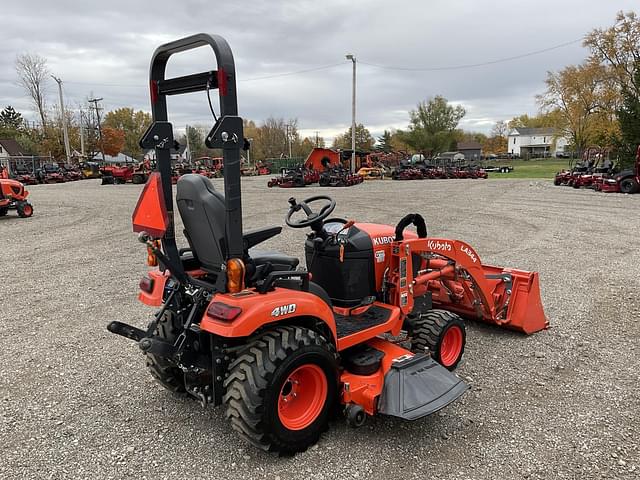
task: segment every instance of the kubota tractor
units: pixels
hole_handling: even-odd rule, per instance
[[[139,300],[157,310],[146,329],[114,321],[107,326],[110,332],[135,340],[145,357],[150,374],[168,390],[193,396],[204,405],[224,405],[226,418],[240,435],[261,449],[286,453],[300,452],[316,442],[339,404],[351,425],[360,427],[368,415],[382,414],[412,420],[435,412],[458,399],[468,388],[452,371],[462,359],[466,340],[464,316],[528,333],[545,329],[548,323],[542,308],[537,273],[484,265],[474,248],[462,241],[429,237],[422,216],[408,213],[395,227],[331,217],[337,202],[323,194],[302,200],[289,199],[285,221],[290,228],[309,230],[304,246],[307,269],[298,269],[300,259],[279,253],[259,251],[254,248],[282,231],[280,226],[243,230],[239,154],[243,144],[243,122],[237,111],[235,66],[231,51],[223,37],[199,34],[160,46],[154,53],[150,71],[153,122],[140,142],[142,148],[156,150],[157,168],[144,187],[132,217],[133,228],[147,249],[148,264],[160,264],[140,281]],[[224,157],[224,192],[216,190],[210,180],[198,174],[183,175],[177,183],[175,198],[189,248],[178,249],[175,236],[170,150],[174,133],[167,117],[166,96],[218,89],[220,113],[205,141],[208,148],[222,149]],[[210,45],[217,59],[217,70],[165,79],[166,63],[174,53]],[[405,230],[412,223],[418,232]]]
[[[7,215],[7,214],[10,209],[15,209],[20,217],[25,218],[33,216],[33,206],[26,200],[29,194],[29,192],[25,189],[23,184],[16,180],[0,178],[0,217]]]

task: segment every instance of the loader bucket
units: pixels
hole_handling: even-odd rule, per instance
[[[483,316],[484,321],[529,334],[548,328],[549,323],[543,309],[540,290],[538,273],[483,265],[484,274],[488,282],[493,283],[493,299],[496,312],[492,319]]]

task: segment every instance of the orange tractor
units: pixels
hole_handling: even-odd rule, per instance
[[[0,217],[7,215],[8,211],[11,209],[15,209],[20,217],[25,218],[33,216],[33,206],[26,200],[29,194],[29,193],[19,181],[0,177]]]
[[[243,121],[237,114],[235,63],[229,46],[220,36],[199,34],[160,46],[153,55],[150,80],[153,122],[140,142],[143,149],[156,148],[157,166],[141,193],[131,221],[146,249],[148,265],[160,265],[140,280],[139,301],[157,310],[146,329],[114,321],[107,326],[109,331],[135,341],[144,355],[151,375],[166,389],[194,397],[204,405],[225,405],[225,416],[238,434],[260,449],[285,453],[301,452],[316,442],[339,405],[349,424],[360,427],[370,415],[383,414],[411,420],[436,412],[462,396],[468,387],[453,371],[461,360],[465,346],[465,317],[530,334],[548,327],[541,302],[538,273],[485,265],[470,244],[457,240],[429,237],[424,219],[419,214],[408,214],[395,226],[353,221],[331,216],[337,204],[330,196],[320,195],[303,200],[289,199],[285,221],[290,228],[309,230],[304,246],[307,269],[299,269],[299,259],[282,253],[258,251],[254,247],[282,232],[280,226],[243,230],[240,176]],[[220,112],[205,142],[208,148],[222,149],[224,157],[224,192],[217,191],[208,178],[189,173],[178,179],[175,198],[189,248],[179,250],[176,243],[170,153],[174,130],[167,117],[166,96],[218,89]],[[210,45],[217,59],[217,70],[165,79],[165,67],[172,54]]]

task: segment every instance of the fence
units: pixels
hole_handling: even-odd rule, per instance
[[[53,157],[49,156],[11,156],[7,157],[0,157],[0,165],[6,168],[9,174],[10,175],[14,174],[17,169],[28,172],[31,174],[35,174],[37,170],[41,168],[45,164],[50,163],[54,163]]]

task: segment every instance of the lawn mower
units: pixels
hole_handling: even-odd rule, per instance
[[[65,178],[63,173],[58,164],[50,163],[46,163],[41,168],[36,171],[36,177],[40,183],[52,184],[55,183],[65,183]]]
[[[34,185],[38,183],[38,181],[31,168],[27,167],[24,163],[17,163],[12,170],[12,178],[17,181],[25,185]]]
[[[605,175],[597,186],[597,189],[603,192],[626,193],[631,194],[640,192],[640,146],[639,144],[636,154],[636,158],[634,166],[632,169],[622,171],[616,174],[610,175]]]
[[[237,112],[235,63],[227,42],[219,36],[199,34],[160,46],[153,55],[150,72],[153,123],[140,141],[141,148],[156,150],[157,167],[145,185],[132,216],[133,229],[146,247],[148,264],[159,265],[140,281],[139,300],[158,309],[145,330],[113,320],[107,330],[137,342],[151,374],[165,389],[194,397],[204,405],[222,405],[233,429],[257,448],[288,454],[302,451],[317,441],[339,406],[351,426],[361,426],[369,415],[383,414],[413,420],[440,410],[463,395],[468,386],[452,371],[461,360],[466,342],[463,315],[530,334],[546,328],[547,320],[542,309],[537,273],[483,265],[476,251],[463,241],[429,237],[423,217],[410,212],[396,226],[357,222],[331,216],[337,203],[328,195],[316,195],[301,201],[289,198],[285,220],[288,227],[310,229],[304,247],[307,269],[298,269],[299,259],[281,253],[258,251],[254,247],[282,232],[280,226],[243,230],[240,173],[240,151],[243,141],[243,121]],[[224,192],[218,192],[208,178],[195,174],[184,175],[177,183],[175,199],[189,247],[179,250],[176,243],[170,153],[174,133],[167,117],[166,96],[218,89],[220,112],[205,142],[208,148],[222,149],[224,157]],[[165,79],[165,66],[173,54],[209,45],[217,58],[217,70]],[[405,229],[413,224],[418,232]]]
[[[8,211],[11,209],[15,209],[20,217],[23,218],[31,217],[33,214],[33,207],[26,199],[30,193],[24,188],[24,185],[17,180],[0,178],[0,217],[7,215]]]
[[[82,173],[78,166],[73,165],[69,164],[64,164],[59,168],[61,168],[61,172],[67,182],[71,181],[75,181],[83,179]]]
[[[352,174],[350,170],[339,165],[329,167],[319,174],[318,182],[320,187],[348,187],[362,183],[365,178],[357,174]]]

